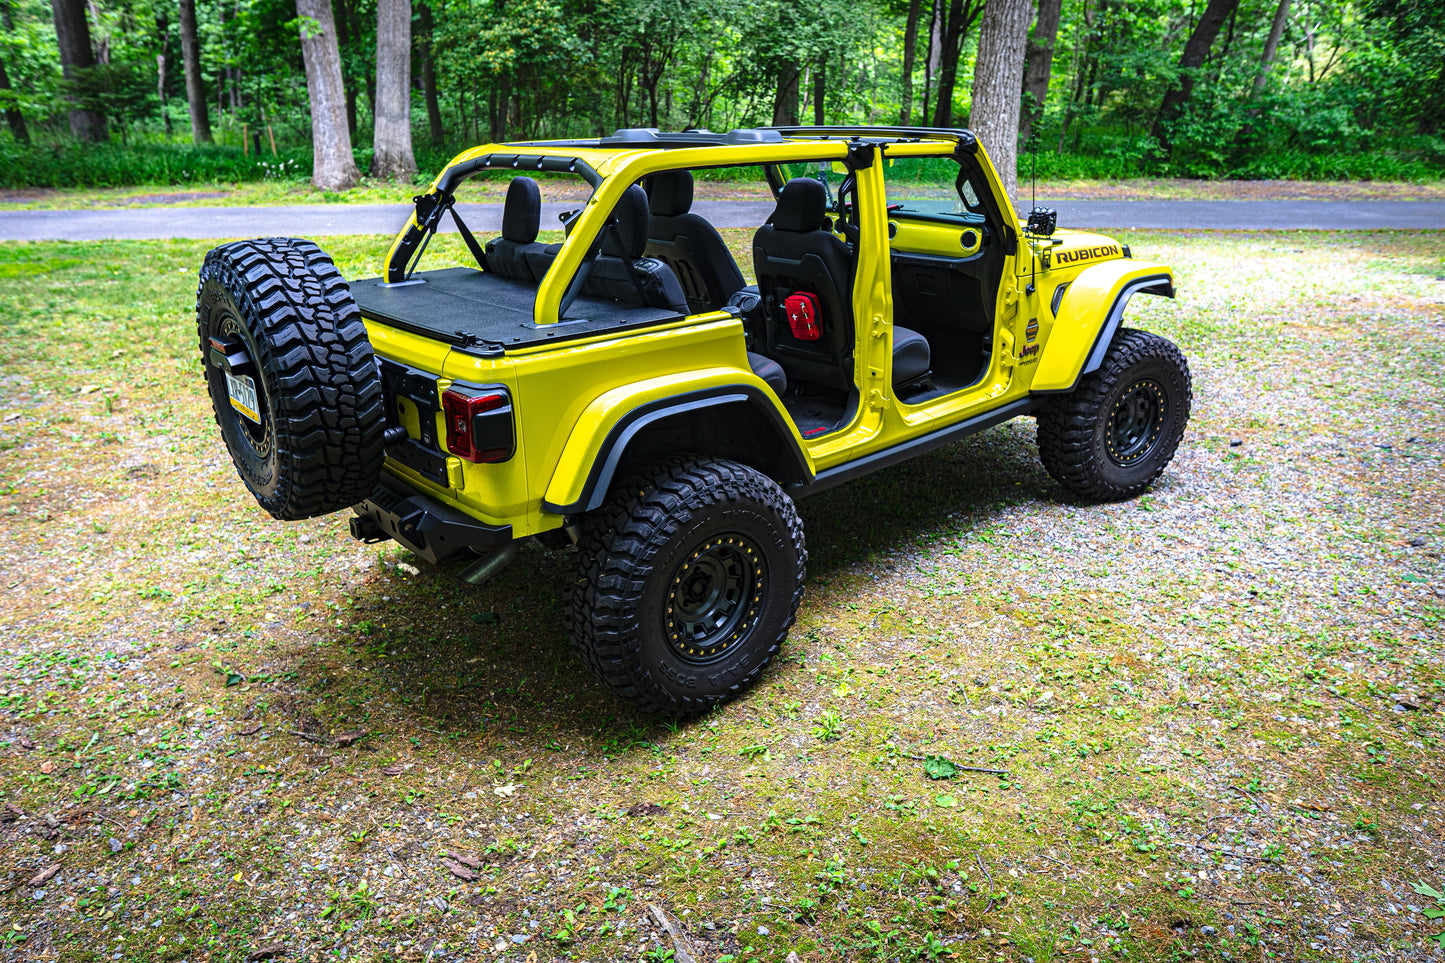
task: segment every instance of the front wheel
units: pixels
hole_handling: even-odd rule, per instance
[[[1192,380],[1187,362],[1179,348],[1167,339],[1140,330],[1120,329],[1098,370],[1083,377],[1074,391],[1039,411],[1037,439],[1041,460],[1049,474],[1074,493],[1094,501],[1120,500],[1139,494],[1157,479],[1174,455],[1188,421],[1192,400]]]
[[[771,479],[744,465],[724,460],[690,459],[659,463],[617,486],[600,515],[587,527],[573,603],[572,640],[575,649],[594,674],[619,697],[648,712],[676,716],[693,715],[737,695],[753,684],[776,654],[794,620],[802,594],[806,556],[801,523],[791,500]]]

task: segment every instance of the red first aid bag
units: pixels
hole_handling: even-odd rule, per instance
[[[807,292],[796,292],[785,299],[784,306],[793,337],[805,341],[818,341],[821,337],[821,330],[818,322],[819,312],[818,296]]]

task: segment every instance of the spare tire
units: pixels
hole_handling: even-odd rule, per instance
[[[362,319],[348,286],[327,254],[309,240],[270,238],[232,242],[209,251],[200,272],[197,300],[198,333],[205,374],[216,420],[240,477],[262,507],[277,519],[294,520],[335,512],[366,499],[377,484],[384,456],[385,417],[380,376]]]

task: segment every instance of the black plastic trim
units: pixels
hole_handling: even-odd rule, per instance
[[[512,541],[512,526],[486,524],[429,496],[410,488],[400,479],[384,474],[369,498],[353,507],[356,517],[351,524],[352,536],[372,542],[383,536],[389,536],[424,560],[436,564],[463,550],[489,547]]]
[[[1141,292],[1174,298],[1175,292],[1171,277],[1165,273],[1137,279],[1126,284],[1114,301],[1086,362],[1080,372],[1080,376],[1098,369],[1101,365],[1108,346],[1119,326],[1127,303],[1133,294]]]
[[[637,434],[650,425],[672,416],[739,403],[753,405],[765,412],[781,438],[791,442],[792,435],[777,408],[759,388],[743,384],[703,389],[641,405],[624,415],[611,429],[589,471],[587,480],[577,501],[564,505],[542,500],[542,510],[561,515],[571,515],[601,507],[628,444]],[[796,473],[809,478],[812,474],[803,452],[790,443],[783,448],[794,455]]]
[[[789,494],[796,498],[811,495],[878,470],[897,464],[1030,412],[1040,405],[1033,398],[1024,398],[993,410],[852,461],[821,472],[810,482],[796,484],[788,487]]]

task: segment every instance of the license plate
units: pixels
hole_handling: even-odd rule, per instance
[[[257,424],[261,424],[258,401],[254,381],[249,375],[236,375],[226,372],[228,393],[231,406],[245,417]]]

